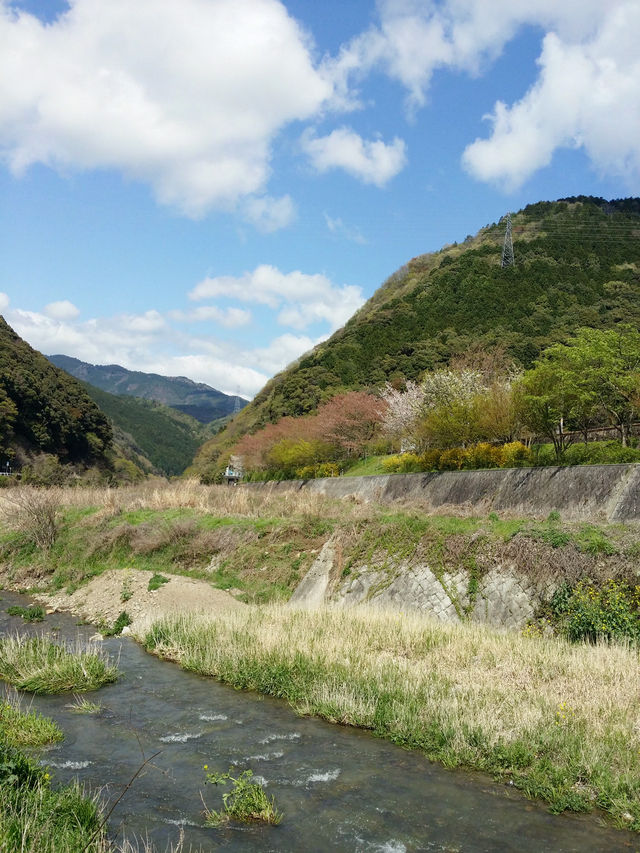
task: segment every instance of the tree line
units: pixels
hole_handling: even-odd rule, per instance
[[[484,349],[478,346],[450,362],[449,367],[425,372],[421,378],[387,382],[374,392],[355,391],[339,394],[305,417],[287,417],[245,436],[231,449],[251,478],[278,478],[330,476],[338,473],[358,458],[375,453],[402,453],[423,461],[405,469],[401,464],[394,470],[446,467],[496,467],[502,464],[527,464],[531,462],[530,445],[546,441],[552,446],[554,461],[561,462],[570,446],[581,438],[586,444],[591,430],[598,427],[614,427],[622,448],[629,447],[633,422],[640,418],[640,332],[634,326],[622,324],[613,329],[582,328],[564,342],[547,347],[529,370],[522,371],[503,348]]]

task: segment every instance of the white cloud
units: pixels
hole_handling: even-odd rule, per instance
[[[10,303],[10,299],[8,295],[4,292],[0,292],[0,311],[4,311],[8,307]]]
[[[79,309],[72,303],[68,300],[62,300],[50,303],[44,308],[44,313],[51,318],[61,320],[76,318],[80,313]]]
[[[189,294],[189,298],[195,301],[213,298],[226,298],[266,305],[273,310],[280,309],[277,322],[302,330],[312,323],[322,320],[329,322],[332,331],[342,325],[364,302],[361,288],[353,286],[336,287],[326,276],[319,274],[312,275],[297,271],[285,273],[270,265],[262,265],[240,277],[224,276],[203,279]]]
[[[540,29],[543,45],[538,79],[524,97],[510,107],[498,101],[490,118],[493,124],[489,139],[478,139],[465,150],[462,163],[478,179],[503,182],[513,188],[550,161],[558,147],[583,147],[598,171],[629,177],[634,182],[640,177],[640,63],[637,46],[640,35],[640,3],[636,0],[529,0],[525,3],[508,0],[446,0],[438,3],[427,0],[378,0],[379,21],[343,47],[336,58],[326,60],[326,71],[346,102],[354,99],[352,87],[374,69],[381,69],[405,87],[410,114],[425,103],[435,70],[444,69],[479,74],[501,54],[506,44],[525,26]]]
[[[546,35],[540,61],[540,78],[521,100],[510,107],[498,101],[491,117],[492,131],[488,139],[478,139],[465,150],[463,160],[466,167],[473,175],[483,180],[505,182],[508,187],[517,187],[533,173],[550,162],[555,150],[561,147],[582,147],[596,166],[602,171],[638,180],[640,173],[640,58],[636,42],[640,36],[640,4],[635,3],[616,9],[593,41],[578,45],[567,44],[554,34]]]
[[[382,187],[403,169],[407,162],[405,142],[397,137],[388,144],[379,139],[368,141],[349,128],[341,127],[322,137],[316,137],[310,129],[302,135],[301,144],[303,149],[311,159],[312,164],[317,171],[323,172],[340,167],[350,174],[366,183]]]
[[[0,0],[0,155],[17,175],[36,162],[62,169],[116,168],[131,178],[150,183],[158,200],[197,217],[213,206],[233,206],[239,199],[262,191],[269,176],[270,147],[275,135],[288,123],[313,117],[332,96],[332,85],[313,64],[307,37],[279,0],[158,0],[132,3],[128,0],[70,0],[68,10],[47,26],[28,13],[14,10],[7,0]],[[272,201],[272,222],[285,218],[286,201]]]
[[[340,217],[333,218],[325,212],[324,217],[328,229],[333,235],[341,237],[361,245],[366,245],[368,242],[358,227],[346,225]]]
[[[275,198],[268,196],[248,199],[244,205],[244,218],[263,233],[270,233],[288,226],[294,221],[296,214],[295,204],[288,194],[279,198]]]
[[[223,309],[216,306],[201,306],[189,312],[179,311],[169,311],[169,317],[175,320],[185,322],[194,322],[213,321],[227,328],[236,328],[250,324],[252,317],[251,312],[237,307],[230,307]]]
[[[313,340],[306,336],[298,336],[287,333],[271,341],[268,347],[256,349],[255,354],[272,375],[282,369],[311,349],[326,336]]]

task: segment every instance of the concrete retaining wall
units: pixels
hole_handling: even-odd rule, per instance
[[[337,498],[356,496],[364,500],[385,503],[398,502],[422,508],[430,512],[444,511],[448,508],[471,514],[486,514],[493,511],[510,515],[543,518],[556,509],[565,520],[640,522],[640,464],[618,464],[614,465],[503,469],[335,478],[244,484],[248,488],[277,492],[287,490],[306,490]]]

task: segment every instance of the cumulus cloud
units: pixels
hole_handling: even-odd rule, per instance
[[[269,175],[270,146],[274,137],[287,123],[312,117],[332,95],[332,85],[313,64],[308,37],[279,0],[156,0],[152,3],[123,0],[70,0],[68,9],[48,25],[0,0],[0,155],[17,175],[36,162],[64,169],[114,168],[151,185],[158,200],[197,217],[213,206],[234,206],[239,199],[262,191]],[[286,218],[287,202],[271,200],[271,222]],[[258,221],[270,221],[265,208]]]
[[[0,292],[0,311],[4,311],[8,307],[10,303],[10,299],[8,295],[4,292]]]
[[[321,173],[339,167],[364,182],[381,187],[401,171],[407,163],[406,148],[404,141],[397,137],[389,144],[379,139],[365,140],[350,128],[342,127],[323,137],[318,137],[310,130],[306,131],[301,138],[302,147],[309,157],[314,168]]]
[[[252,322],[251,310],[235,305],[204,304],[185,310],[171,310],[164,314],[153,308],[139,313],[82,319],[69,301],[51,303],[40,312],[14,308],[5,311],[7,322],[35,348],[46,354],[64,353],[94,364],[116,363],[132,369],[172,376],[181,375],[206,383],[226,393],[251,397],[262,388],[269,376],[281,370],[330,334],[335,327],[342,324],[364,301],[359,287],[334,286],[327,277],[299,272],[283,273],[274,267],[263,265],[241,277],[208,278],[199,283],[190,294],[192,301],[222,297],[261,305],[272,311],[277,322],[294,330],[275,335],[266,322],[258,338],[253,327],[242,344],[240,334],[229,340],[219,333],[221,327],[238,329]],[[315,338],[297,331],[317,322],[327,331]],[[0,308],[9,308],[9,297],[0,293]],[[200,323],[194,335],[185,324]]]
[[[278,322],[302,330],[312,323],[322,320],[328,322],[332,331],[342,325],[365,302],[360,287],[348,285],[337,287],[323,274],[307,274],[300,271],[285,273],[270,265],[261,265],[239,277],[232,276],[208,277],[198,283],[188,296],[195,301],[216,298],[225,298],[265,305],[274,310],[279,309]]]
[[[68,300],[63,300],[50,303],[44,308],[44,313],[51,318],[61,320],[72,319],[80,315],[80,311],[76,306]]]
[[[463,160],[466,167],[474,176],[487,181],[503,181],[510,187],[517,187],[538,169],[548,164],[558,147],[583,147],[594,164],[603,172],[636,178],[640,177],[640,56],[637,50],[637,39],[640,34],[640,5],[634,3],[621,6],[613,12],[595,38],[583,44],[567,44],[554,34],[547,34],[539,62],[541,70],[539,79],[520,101],[510,107],[498,101],[491,116],[492,130],[489,139],[478,139],[465,150]]]
[[[168,312],[171,319],[184,322],[195,322],[212,321],[227,328],[236,328],[250,324],[252,317],[251,312],[240,308],[235,307],[221,308],[217,306],[199,306],[198,308],[187,312],[176,310]]]
[[[543,33],[538,78],[527,94],[511,106],[499,101],[489,117],[493,126],[489,137],[470,144],[463,154],[463,165],[478,179],[503,182],[509,188],[517,187],[536,170],[548,164],[558,147],[582,147],[600,172],[640,177],[640,63],[637,46],[640,29],[640,5],[637,0],[566,0],[529,0],[525,4],[504,0],[449,0],[439,3],[422,0],[378,0],[378,21],[343,47],[337,57],[326,60],[327,72],[346,102],[353,101],[353,87],[374,69],[382,70],[406,88],[409,113],[424,105],[434,72],[441,69],[481,74],[523,27],[535,27]]]
[[[296,214],[295,204],[288,194],[279,198],[275,198],[268,196],[248,199],[244,205],[243,211],[245,219],[256,227],[256,229],[264,233],[270,233],[288,226],[294,221]]]

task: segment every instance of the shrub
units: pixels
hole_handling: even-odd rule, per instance
[[[464,448],[458,447],[453,448],[442,451],[439,462],[439,470],[460,470],[465,464],[468,453]]]
[[[521,441],[514,441],[505,444],[501,447],[502,459],[502,467],[508,468],[515,467],[522,467],[532,464],[532,455],[530,449],[525,446]]]
[[[467,448],[464,464],[464,468],[475,469],[496,468],[501,466],[502,460],[502,455],[501,448],[492,445],[486,442],[482,442]]]
[[[640,586],[632,586],[609,579],[600,589],[588,580],[582,580],[573,588],[564,583],[551,598],[551,611],[562,634],[574,642],[582,641],[595,642],[602,639],[609,640],[630,640],[637,643],[640,639]]]
[[[438,470],[440,465],[440,460],[443,450],[436,448],[423,452],[420,457],[421,470],[425,471]]]

